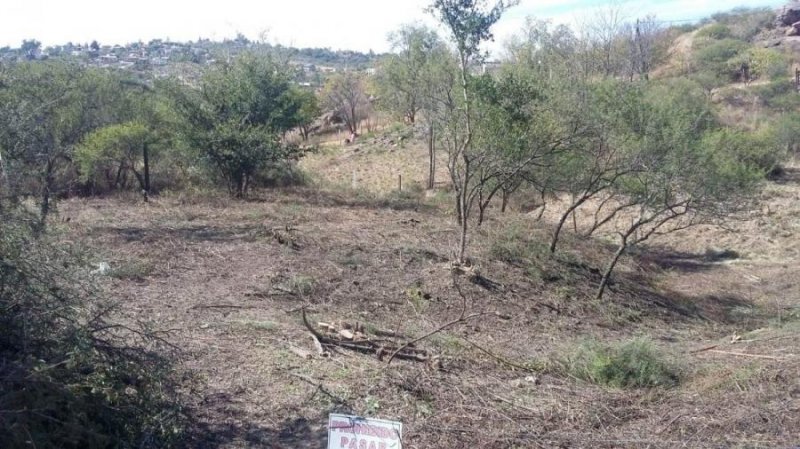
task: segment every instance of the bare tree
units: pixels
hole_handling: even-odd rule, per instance
[[[336,75],[329,79],[325,86],[323,94],[323,101],[326,108],[340,117],[345,123],[351,134],[358,134],[358,124],[366,117],[366,113],[369,107],[369,101],[365,91],[364,80],[359,74],[352,72],[345,72]]]
[[[616,3],[610,3],[593,11],[590,17],[586,17],[581,27],[584,32],[584,37],[589,43],[592,49],[591,53],[597,67],[604,76],[612,76],[619,73],[621,60],[620,45],[625,23],[625,16],[622,6]]]

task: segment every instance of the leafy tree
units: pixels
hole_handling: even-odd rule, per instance
[[[68,175],[75,147],[86,133],[109,122],[111,118],[107,113],[108,100],[120,89],[109,73],[84,68],[63,62],[19,63],[10,69],[6,76],[7,87],[0,90],[0,147],[6,151],[6,172],[9,176],[8,187],[15,196],[31,196],[38,199],[39,211],[39,230],[43,231],[55,198],[70,188]]]
[[[41,48],[41,42],[34,39],[29,40],[23,40],[22,44],[20,48],[20,52],[24,55],[27,60],[31,60],[35,59],[39,56]]]
[[[486,210],[497,193],[502,191],[506,196],[524,181],[534,184],[542,181],[538,172],[539,168],[552,165],[557,154],[567,150],[570,143],[581,131],[572,120],[573,114],[563,114],[564,109],[558,102],[568,102],[569,98],[555,94],[545,80],[533,72],[509,68],[497,77],[487,74],[473,80],[476,96],[476,109],[474,153],[479,155],[479,163],[475,165],[475,178],[468,195],[479,209],[478,226],[484,221]]]
[[[429,165],[428,188],[432,189],[435,185],[436,158],[435,149],[435,126],[437,111],[441,103],[440,98],[445,97],[453,86],[452,72],[454,68],[452,55],[435,32],[425,27],[406,25],[390,35],[390,41],[394,53],[385,58],[378,76],[378,91],[379,105],[393,115],[413,124],[419,120],[420,111],[428,134]]]
[[[411,124],[415,123],[417,114],[422,107],[425,88],[427,83],[426,72],[435,59],[447,53],[443,43],[434,31],[422,26],[413,26],[407,25],[390,34],[389,38],[393,53],[384,60],[378,80],[381,105],[390,112],[402,118]]]
[[[201,151],[210,165],[216,168],[227,184],[230,192],[238,198],[246,195],[254,176],[260,171],[299,157],[303,153],[297,147],[281,142],[283,133],[300,125],[299,112],[302,106],[291,87],[288,69],[267,56],[257,57],[251,54],[246,54],[229,63],[224,63],[211,70],[204,76],[199,90],[173,89],[177,105],[189,126],[187,133],[193,145]]]
[[[634,86],[626,107],[620,109],[621,119],[619,133],[627,134],[625,145],[636,155],[634,169],[617,180],[613,187],[614,193],[621,195],[622,201],[608,216],[619,238],[617,250],[605,270],[596,296],[601,299],[619,259],[632,246],[640,244],[653,236],[671,232],[701,223],[714,222],[749,207],[749,198],[758,183],[764,176],[764,171],[750,156],[756,151],[748,144],[732,145],[733,139],[723,138],[728,132],[715,129],[702,93],[690,95],[672,85],[654,87],[641,91],[642,87]]]
[[[294,88],[293,93],[296,97],[295,101],[299,103],[299,107],[297,110],[297,115],[296,119],[302,136],[303,140],[308,140],[311,126],[320,115],[321,111],[318,98],[314,92],[309,90]]]
[[[135,175],[146,202],[150,188],[150,148],[157,140],[157,136],[144,124],[136,122],[129,122],[118,124],[110,125],[88,134],[76,151],[75,157],[81,171],[82,181],[87,182],[92,180],[96,173],[101,172],[105,174],[107,184],[117,188],[124,188],[127,183],[127,173],[131,172]]]
[[[447,28],[455,45],[458,57],[461,98],[457,100],[451,98],[444,108],[442,114],[444,135],[439,139],[444,142],[448,153],[448,168],[457,196],[456,207],[460,230],[457,258],[458,263],[465,263],[468,231],[470,215],[477,191],[474,187],[478,166],[482,157],[473,151],[474,128],[473,91],[470,81],[472,77],[470,70],[481,58],[480,47],[482,43],[493,38],[491,28],[508,8],[517,2],[500,0],[489,8],[484,0],[435,0],[429,10]]]

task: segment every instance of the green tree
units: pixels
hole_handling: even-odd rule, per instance
[[[150,167],[151,149],[154,144],[158,142],[158,137],[150,128],[139,122],[128,122],[106,126],[87,135],[77,149],[75,155],[81,174],[82,182],[92,182],[97,173],[103,173],[109,186],[116,188],[122,188],[126,186],[128,172],[133,173],[138,182],[140,190],[146,202],[150,191]]]
[[[108,105],[119,90],[119,85],[108,72],[82,68],[68,63],[49,62],[21,63],[13,66],[6,75],[6,87],[0,90],[0,146],[5,152],[6,172],[9,176],[7,187],[12,192],[12,196],[30,196],[38,199],[39,213],[38,225],[39,231],[43,231],[55,198],[73,187],[70,182],[69,172],[75,147],[87,132],[110,122],[111,117],[108,113]]]
[[[617,180],[612,189],[622,198],[621,204],[613,210],[607,223],[612,224],[619,239],[617,250],[607,265],[597,292],[597,298],[602,297],[617,263],[629,248],[657,235],[668,233],[701,223],[714,223],[751,206],[750,197],[766,173],[750,155],[759,153],[750,143],[733,145],[728,131],[716,129],[703,93],[677,89],[675,85],[657,85],[652,87],[634,86],[626,106],[620,108],[621,117],[619,133],[625,134],[625,146],[636,155],[634,169]]]
[[[238,198],[246,195],[255,175],[260,171],[300,157],[303,152],[295,146],[284,143],[281,138],[283,133],[299,125],[298,113],[302,105],[291,88],[289,70],[268,56],[258,57],[246,53],[232,62],[219,65],[204,75],[199,90],[173,89],[177,105],[188,125],[187,134],[193,145],[200,150],[210,165],[214,167],[225,181],[230,192]]]
[[[439,140],[445,143],[448,154],[448,168],[456,193],[456,208],[460,231],[457,259],[458,263],[465,263],[470,213],[477,193],[473,187],[476,180],[476,167],[480,162],[480,156],[473,152],[474,128],[473,104],[474,98],[471,83],[471,69],[481,59],[480,45],[493,38],[491,28],[501,17],[506,10],[518,2],[501,0],[488,8],[484,0],[435,0],[429,8],[436,18],[446,27],[457,50],[459,82],[461,94],[459,99],[451,98],[441,112],[443,136]]]
[[[32,38],[31,40],[23,40],[22,44],[20,48],[20,52],[24,55],[27,60],[31,60],[35,59],[39,56],[41,49],[41,42]]]
[[[302,137],[304,141],[308,140],[311,126],[320,115],[321,111],[318,98],[314,92],[310,90],[295,88],[292,93],[296,97],[295,100],[299,105],[296,119]]]
[[[412,124],[419,120],[421,111],[424,124],[427,129],[429,161],[428,188],[433,189],[435,185],[436,158],[435,149],[435,117],[441,103],[439,98],[446,97],[446,93],[452,91],[453,83],[452,76],[448,76],[454,69],[452,54],[434,30],[421,26],[407,25],[390,34],[389,39],[394,53],[384,58],[377,80],[379,105],[393,116]]]
[[[443,43],[434,31],[423,26],[405,25],[389,35],[389,40],[393,53],[386,57],[382,65],[378,78],[380,105],[389,112],[411,124],[415,123],[418,112],[422,109],[427,80],[426,74],[434,60],[447,53]]]

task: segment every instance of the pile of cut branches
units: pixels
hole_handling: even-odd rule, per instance
[[[416,348],[413,343],[401,343],[396,340],[401,339],[409,340],[402,335],[392,331],[386,330],[372,329],[368,332],[362,323],[353,324],[344,322],[336,323],[318,322],[316,328],[310,324],[307,318],[305,308],[302,312],[303,322],[318,344],[318,349],[325,347],[339,347],[367,354],[374,354],[381,361],[386,357],[421,362],[427,362],[432,359],[427,350]]]

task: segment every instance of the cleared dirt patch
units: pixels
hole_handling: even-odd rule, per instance
[[[164,197],[147,205],[113,199],[73,200],[62,204],[69,238],[87,241],[115,269],[130,275],[105,277],[104,283],[121,301],[121,314],[125,319],[150,321],[184,352],[183,365],[199,380],[192,407],[196,422],[190,446],[205,448],[324,448],[327,414],[334,411],[402,420],[407,448],[508,447],[774,447],[797,443],[800,426],[800,391],[797,334],[800,330],[794,265],[764,262],[773,252],[730,244],[731,249],[748,254],[747,263],[705,257],[705,239],[720,243],[718,235],[687,234],[684,240],[658,242],[661,246],[626,259],[606,301],[591,300],[609,245],[566,234],[562,255],[550,260],[537,249],[552,225],[521,214],[497,215],[472,238],[475,272],[453,276],[449,268],[456,231],[448,211],[419,196],[353,195],[349,192],[307,188],[263,192],[249,201],[231,201],[223,197]],[[586,341],[621,342],[647,334],[658,351],[681,368],[681,382],[675,387],[616,389],[573,378],[557,364],[560,357]],[[294,348],[317,353],[298,311],[305,306],[312,321],[348,321],[419,337],[458,317],[464,302],[453,282],[463,290],[469,313],[481,313],[480,317],[448,328],[416,345],[437,355],[437,364],[395,361],[388,367],[378,357],[339,349],[327,357],[302,358]]]

